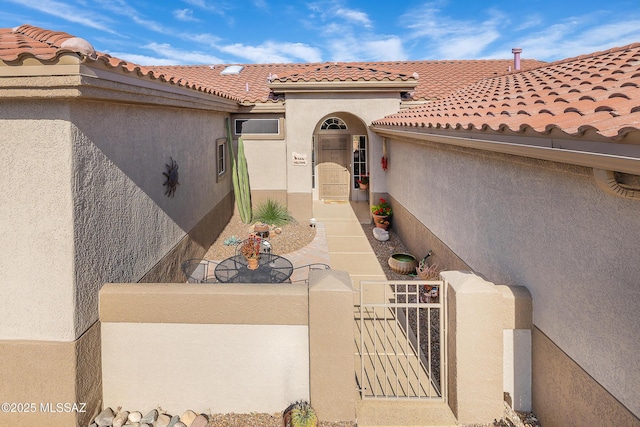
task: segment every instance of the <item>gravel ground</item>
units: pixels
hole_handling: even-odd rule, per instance
[[[309,225],[297,222],[293,222],[280,227],[283,231],[277,235],[273,230],[275,226],[270,227],[269,241],[272,246],[273,252],[280,255],[290,253],[307,245],[315,238],[315,228],[309,227]],[[224,245],[224,240],[232,236],[235,236],[242,240],[247,238],[253,231],[253,223],[249,225],[243,223],[240,219],[239,215],[234,215],[231,219],[228,224],[203,258],[211,260],[221,260],[234,255],[236,247]]]
[[[283,424],[282,413],[269,414],[255,413],[250,414],[216,414],[210,415],[210,419],[208,427],[282,427]],[[356,423],[344,422],[327,422],[319,421],[318,426],[321,427],[356,427]]]

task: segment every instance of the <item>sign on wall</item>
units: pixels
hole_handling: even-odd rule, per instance
[[[295,165],[306,165],[307,163],[307,154],[302,154],[294,152],[292,152],[292,164]]]

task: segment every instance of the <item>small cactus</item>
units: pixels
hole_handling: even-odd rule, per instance
[[[315,411],[307,401],[301,400],[294,404],[290,414],[290,423],[291,427],[317,427],[317,417]]]

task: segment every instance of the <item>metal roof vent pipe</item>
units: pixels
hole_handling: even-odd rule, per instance
[[[514,71],[519,71],[521,67],[520,59],[520,55],[522,51],[522,48],[512,48],[512,52],[514,55]]]

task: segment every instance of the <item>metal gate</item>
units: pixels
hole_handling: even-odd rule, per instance
[[[362,399],[382,398],[387,399],[426,399],[444,401],[446,396],[446,314],[445,310],[446,288],[443,281],[361,281],[359,304],[356,308],[357,346],[357,363],[356,376]]]

